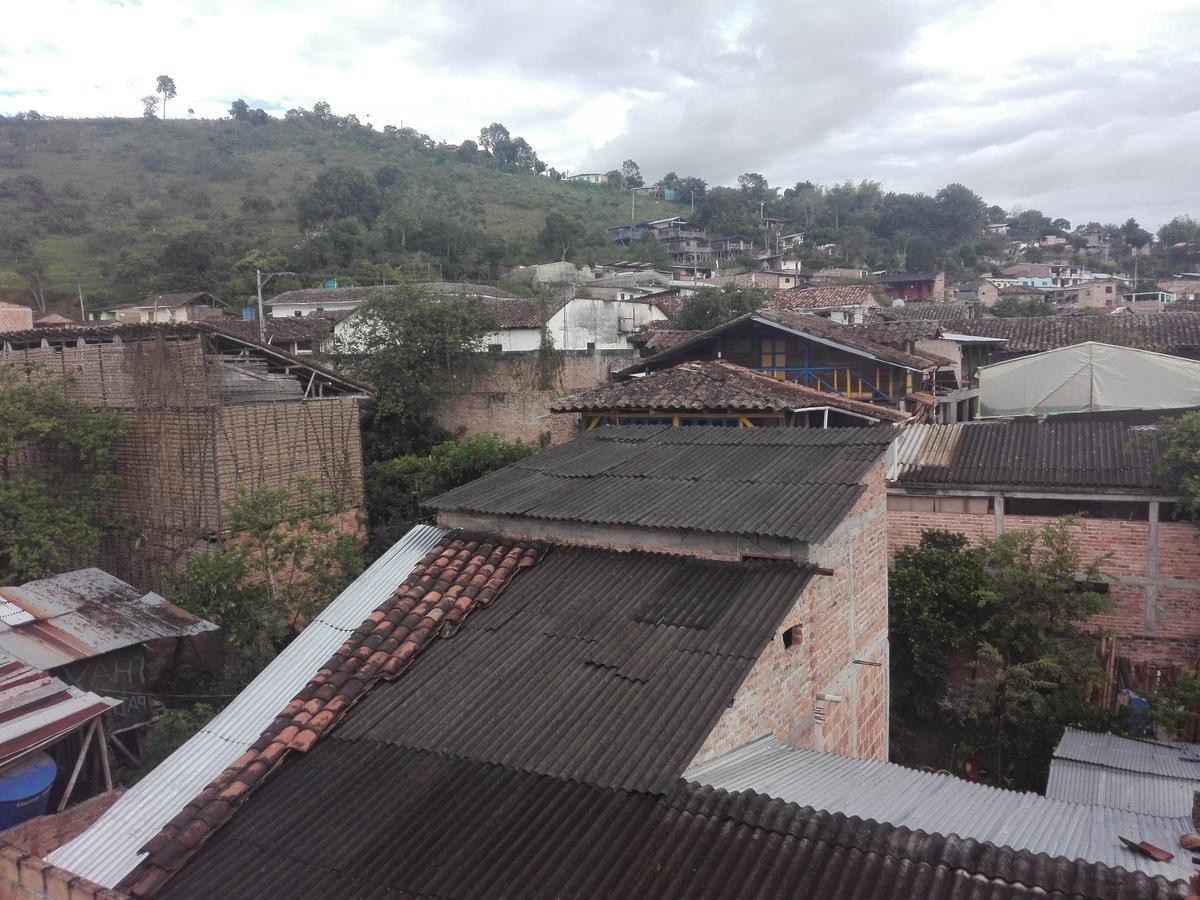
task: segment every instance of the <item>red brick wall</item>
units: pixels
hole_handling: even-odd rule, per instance
[[[466,435],[496,433],[509,440],[519,440],[535,446],[544,441],[557,445],[569,440],[577,433],[577,416],[573,414],[551,414],[549,403],[572,391],[599,386],[608,381],[610,372],[632,365],[638,358],[636,351],[603,351],[599,353],[566,352],[558,386],[552,390],[538,390],[538,361],[536,353],[513,353],[494,358],[476,359],[477,370],[458,378],[443,401],[437,415],[438,423],[454,433],[462,429]]]
[[[1085,519],[1072,528],[1077,549],[1085,561],[1093,561],[1108,553],[1110,558],[1099,563],[1109,581],[1114,610],[1091,620],[1094,625],[1112,632],[1120,640],[1119,653],[1136,659],[1193,666],[1200,657],[1200,530],[1184,522],[1159,522],[1156,578],[1148,578],[1148,522],[1097,519]],[[888,514],[889,553],[903,546],[917,543],[923,529],[935,528],[963,533],[973,542],[995,536],[994,516],[892,510]],[[1054,520],[1050,517],[1005,515],[1003,528],[1007,531],[1040,528]],[[1147,610],[1147,582],[1157,595]]]
[[[863,758],[887,759],[887,542],[883,462],[878,463],[864,479],[868,489],[828,540],[809,549],[812,565],[833,570],[833,575],[814,573],[692,763],[697,764],[769,733],[798,746]],[[783,633],[797,623],[803,631],[790,648],[784,648]],[[820,722],[815,715],[821,694],[841,696],[840,702],[824,702]],[[855,658],[878,666],[855,664]]]
[[[123,900],[124,895],[108,890],[90,881],[47,863],[39,857],[24,850],[0,842],[0,897],[4,900]]]
[[[26,330],[33,328],[33,312],[31,308],[18,305],[7,305],[0,302],[0,332]]]

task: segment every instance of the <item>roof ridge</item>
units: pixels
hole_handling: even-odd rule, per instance
[[[370,614],[273,721],[251,747],[220,774],[141,849],[149,855],[120,883],[135,898],[154,895],[246,801],[250,793],[280,767],[291,751],[307,752],[381,681],[398,679],[435,637],[451,637],[474,607],[489,605],[522,569],[537,564],[545,546],[501,540],[484,542],[453,534],[445,536],[418,562],[398,588]]]

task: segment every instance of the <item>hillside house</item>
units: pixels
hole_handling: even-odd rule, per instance
[[[786,253],[795,250],[804,243],[805,235],[804,230],[792,233],[779,235],[776,240],[776,248],[779,253]]]
[[[763,375],[725,360],[686,362],[657,372],[574,393],[550,404],[555,413],[577,416],[579,427],[589,432],[602,425],[669,425],[676,428],[697,425],[719,425],[749,428],[783,426],[820,428],[901,423],[911,418],[905,413]]]
[[[947,359],[916,352],[910,353],[867,339],[858,327],[838,325],[818,316],[794,312],[763,310],[742,316],[706,332],[692,335],[618,373],[620,377],[661,370],[685,361],[723,359],[770,376],[867,402],[902,408],[925,402],[936,388],[939,369],[952,370],[952,363]]]
[[[163,575],[193,551],[222,535],[223,505],[236,499],[238,491],[264,485],[295,490],[302,479],[312,479],[335,499],[342,527],[357,532],[363,494],[358,402],[371,395],[371,388],[316,364],[200,322],[175,325],[85,325],[0,334],[0,362],[26,378],[67,377],[67,396],[90,405],[117,411],[127,420],[127,432],[117,443],[113,461],[121,484],[112,497],[114,520],[129,527],[116,527],[104,538],[105,569],[144,590],[161,590]]]
[[[889,457],[888,515],[889,551],[918,542],[923,529],[936,528],[963,533],[973,540],[993,537],[1009,530],[1040,528],[1067,514],[1083,517],[1070,528],[1084,560],[1099,559],[1107,580],[1102,589],[1114,600],[1114,611],[1096,617],[1094,625],[1111,633],[1118,643],[1118,656],[1191,666],[1200,656],[1200,562],[1195,525],[1174,519],[1175,498],[1155,469],[1160,450],[1151,430],[1116,420],[1024,421],[912,426],[903,430]]]
[[[955,287],[955,301],[962,303],[977,303],[987,307],[994,305],[1000,298],[1000,291],[994,282],[984,277],[967,281]]]
[[[580,173],[571,175],[564,176],[563,180],[572,183],[580,183],[600,185],[607,184],[608,180],[608,175],[603,173]]]
[[[788,290],[796,287],[802,283],[802,277],[798,272],[778,270],[774,271],[753,270],[734,274],[726,274],[716,273],[705,283],[709,286],[720,286],[731,284],[755,288],[766,291]]]
[[[1066,307],[1078,309],[1089,308],[1112,309],[1122,305],[1123,282],[1107,278],[1074,282],[1072,286],[1054,287],[1046,291],[1046,299],[1057,304],[1061,308]]]
[[[531,298],[485,299],[485,304],[498,322],[499,330],[484,337],[482,343],[493,352],[520,352],[537,351],[541,345],[543,317],[548,335],[552,338],[557,349],[570,351],[626,350],[633,349],[629,339],[646,323],[665,320],[669,317],[653,300],[647,301],[634,296],[621,299],[605,299],[593,296],[583,297],[566,295],[547,302]]]
[[[917,273],[900,273],[876,276],[876,281],[882,288],[886,296],[894,301],[906,303],[910,302],[945,301],[945,272],[919,272]]]
[[[749,239],[740,235],[715,237],[710,240],[710,247],[713,257],[718,260],[726,261],[748,256],[752,254],[754,250],[753,242]]]
[[[203,322],[226,317],[231,313],[228,304],[208,292],[175,293],[155,294],[140,301],[90,312],[90,320],[97,322],[113,322],[127,324]]]

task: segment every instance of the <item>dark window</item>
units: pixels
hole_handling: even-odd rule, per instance
[[[1091,592],[1106,595],[1109,593],[1110,587],[1109,583],[1097,581],[1075,581],[1075,589],[1080,592]]]
[[[586,351],[593,351],[597,348],[594,342],[587,342],[586,347]]]
[[[794,645],[799,645],[803,638],[802,625],[798,624],[782,632],[782,639],[785,649],[789,649]]]
[[[492,343],[488,345],[489,352],[493,355],[499,355],[502,351],[502,344],[498,343]]]
[[[1057,517],[1072,515],[1080,515],[1086,518],[1138,521],[1146,521],[1148,517],[1148,504],[1144,502],[1076,500],[1045,498],[1020,498],[1006,497],[1005,502],[1005,515],[1018,515]]]

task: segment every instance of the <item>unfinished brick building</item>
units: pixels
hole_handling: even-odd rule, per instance
[[[941,529],[961,533],[975,542],[1007,531],[1040,528],[1067,514],[1081,517],[1072,528],[1076,545],[1085,561],[1100,560],[1114,608],[1092,622],[1116,637],[1116,657],[1194,669],[1200,661],[1200,532],[1192,523],[1174,520],[1174,498],[1156,468],[1159,450],[1151,427],[1118,421],[1063,421],[1059,420],[912,426],[893,445],[888,492],[888,550],[918,543],[923,529]]]
[[[68,396],[91,405],[120,412],[128,423],[115,451],[115,468],[121,483],[113,498],[114,520],[103,541],[104,569],[144,590],[161,590],[163,574],[190,552],[220,536],[224,505],[235,499],[239,490],[267,486],[294,490],[307,478],[334,497],[343,527],[355,530],[363,501],[358,402],[370,393],[367,387],[312,363],[250,340],[223,333],[201,322],[176,325],[95,325],[0,333],[0,365],[10,365],[27,378],[66,378]]]
[[[746,429],[629,426],[599,429],[563,446],[537,455],[432,500],[442,525],[518,538],[623,552],[662,554],[729,562],[765,559],[790,562],[810,573],[799,591],[785,602],[786,610],[692,760],[697,763],[769,733],[798,746],[872,759],[888,758],[887,551],[883,452],[894,436],[892,428]],[[616,562],[609,579],[620,581],[622,567]]]

